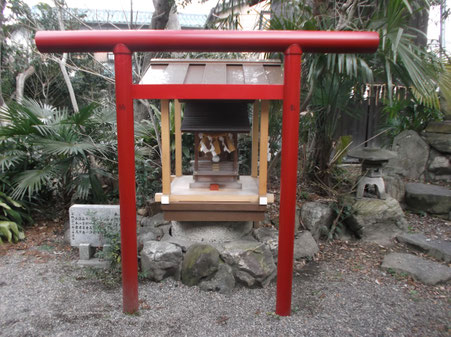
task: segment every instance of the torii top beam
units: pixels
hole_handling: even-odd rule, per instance
[[[291,44],[299,45],[303,52],[322,53],[332,52],[337,53],[371,53],[376,51],[379,44],[379,35],[375,32],[323,31],[228,31],[206,30],[129,30],[125,31],[111,30],[85,31],[80,30],[76,31],[41,31],[37,32],[35,39],[38,50],[43,53],[56,52],[112,52],[116,45],[124,43],[131,52],[144,51],[186,52],[284,52]]]

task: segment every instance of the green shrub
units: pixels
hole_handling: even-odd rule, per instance
[[[413,130],[419,132],[426,128],[426,127],[430,122],[443,119],[443,113],[437,108],[431,107],[421,104],[414,99],[402,99],[398,100],[395,100],[391,106],[387,105],[384,107],[383,112],[385,119],[385,124],[382,126],[389,129],[388,134],[393,137],[406,130]]]
[[[90,214],[91,220],[93,224],[93,232],[100,235],[104,244],[109,245],[109,248],[104,250],[96,252],[96,257],[106,260],[110,260],[113,269],[120,268],[121,260],[121,241],[120,232],[118,224],[112,221],[102,221],[96,218],[94,214]]]
[[[3,241],[2,238],[9,242],[17,242],[24,239],[25,237],[22,226],[34,222],[28,214],[27,208],[20,202],[14,200],[6,194],[0,191],[0,206],[1,210],[0,219],[0,245]]]

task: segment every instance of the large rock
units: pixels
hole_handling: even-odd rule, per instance
[[[401,273],[406,273],[423,283],[433,285],[446,282],[451,279],[451,268],[436,262],[426,260],[411,254],[397,253],[392,253],[384,257],[382,268]]]
[[[150,216],[153,216],[157,214],[162,212],[161,208],[161,204],[160,202],[156,202],[153,198],[152,200],[148,200],[146,203],[147,214]]]
[[[385,200],[365,198],[357,199],[348,195],[342,202],[345,206],[350,206],[352,214],[344,220],[347,227],[358,237],[366,241],[374,242],[383,245],[388,245],[392,244],[392,239],[407,229],[408,225],[403,212],[397,200],[388,196]]]
[[[428,165],[427,175],[428,181],[446,181],[451,182],[451,155],[447,155],[439,152],[433,149],[431,149],[429,158]],[[448,136],[451,137],[451,135]]]
[[[211,278],[217,272],[220,260],[218,251],[213,247],[209,245],[196,243],[189,247],[184,257],[182,265],[181,278],[183,283],[189,286],[197,285],[202,280]]]
[[[163,229],[156,227],[146,226],[148,227],[143,227],[139,228],[138,241],[138,250],[141,251],[146,241],[160,241],[164,234]]]
[[[220,263],[217,271],[215,275],[209,280],[204,280],[200,282],[199,286],[201,290],[208,291],[215,291],[224,294],[231,292],[235,286],[235,279],[233,275],[233,271],[231,267],[224,263]]]
[[[331,207],[326,204],[318,202],[305,202],[301,207],[301,220],[304,228],[309,230],[314,238],[318,241],[321,236],[327,233],[333,221],[334,213]]]
[[[406,186],[406,203],[411,208],[418,211],[422,211],[446,217],[448,217],[451,210],[451,190],[444,187],[429,184],[409,183]]]
[[[298,231],[301,224],[300,215],[300,210],[298,206],[296,206],[295,213],[295,223],[294,221],[295,229],[295,233]],[[269,219],[271,224],[276,228],[279,229],[279,217],[278,215]],[[265,213],[265,219],[267,215]]]
[[[167,277],[172,277],[177,280],[180,279],[180,270],[183,257],[181,248],[173,244],[167,242],[151,241],[147,241],[144,245],[143,249],[141,252],[141,266],[142,270],[150,279],[158,282]]]
[[[444,261],[448,263],[451,262],[451,242],[444,240],[433,240],[426,237],[422,234],[416,233],[404,233],[397,236],[398,241],[406,244],[426,253],[431,256]]]
[[[140,222],[141,226],[146,227],[158,227],[169,224],[170,222],[164,219],[163,213],[158,213],[152,216],[144,217],[143,217]]]
[[[439,152],[451,154],[451,136],[450,134],[442,133],[435,133],[425,132],[423,135],[425,138],[428,144]]]
[[[209,243],[218,243],[239,240],[251,233],[253,225],[253,222],[181,222],[173,221],[171,235],[176,238],[198,242]]]
[[[265,243],[270,249],[273,255],[274,259],[276,259],[278,255],[278,232],[275,228],[271,227],[260,227],[262,228],[254,229],[253,231],[253,235],[256,240],[262,243]]]
[[[405,184],[401,177],[399,175],[395,174],[391,175],[388,174],[383,177],[385,185],[386,193],[392,197],[393,198],[400,202],[403,202],[405,197]]]
[[[232,267],[235,278],[248,287],[266,286],[276,275],[276,266],[271,252],[268,246],[259,242],[239,241],[235,241],[233,242],[225,243],[221,251],[221,256],[224,261]]]
[[[169,233],[166,233],[161,239],[161,241],[166,242],[168,242],[174,244],[182,249],[182,252],[186,253],[186,252],[190,246],[196,243],[195,241],[179,238],[172,237]]]
[[[429,155],[429,145],[414,131],[408,130],[402,132],[394,138],[392,149],[393,151],[397,152],[397,157],[390,160],[387,166],[391,168],[396,173],[411,179],[419,179],[424,173]]]
[[[294,259],[307,258],[311,258],[320,250],[315,240],[312,235],[309,231],[305,231],[298,234],[294,241]]]
[[[449,121],[440,121],[430,122],[427,127],[425,131],[429,133],[440,133],[451,134],[451,121],[447,120]]]
[[[437,175],[450,175],[451,173],[451,165],[450,158],[446,156],[437,156],[433,158],[428,166],[428,170],[432,172]]]

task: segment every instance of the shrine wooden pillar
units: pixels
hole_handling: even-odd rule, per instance
[[[252,124],[252,134],[251,165],[251,175],[254,179],[258,177],[258,153],[259,147],[258,143],[259,131],[259,119],[260,101],[256,100],[253,105]]]
[[[258,180],[259,182],[259,205],[265,205],[268,203],[267,196],[267,169],[268,147],[268,136],[269,116],[269,112],[270,102],[267,100],[261,100],[260,137],[260,145],[259,168]]]
[[[181,105],[180,101],[176,99],[174,102],[174,118],[175,140],[175,176],[178,177],[182,176],[182,144],[181,121]]]
[[[171,188],[171,178],[170,137],[170,119],[169,104],[169,100],[161,100],[161,110],[161,149],[162,177],[162,191],[161,204],[168,204]]]

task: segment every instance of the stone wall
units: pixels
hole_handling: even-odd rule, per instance
[[[389,161],[387,167],[387,171],[397,174],[405,178],[415,180],[431,182],[451,182],[451,121],[431,123],[425,131],[420,134],[412,130],[405,131],[396,136],[393,143],[392,150],[398,153],[398,157]]]

